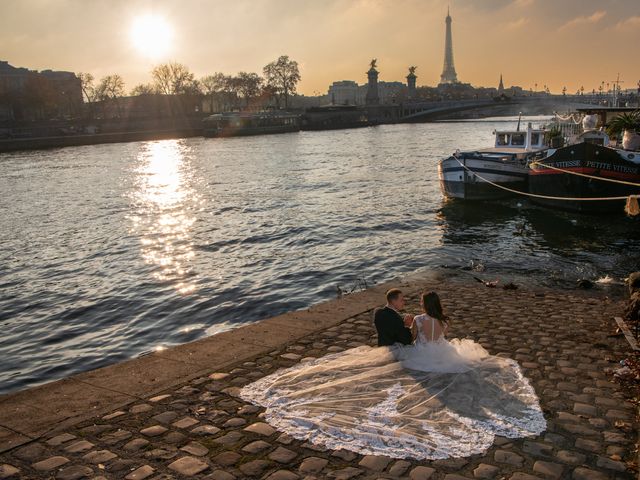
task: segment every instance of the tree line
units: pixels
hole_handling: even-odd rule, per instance
[[[151,82],[135,85],[130,92],[131,96],[148,95],[166,95],[179,96],[184,95],[201,97],[206,101],[211,112],[217,109],[237,109],[249,106],[253,102],[273,102],[278,107],[288,107],[290,97],[296,93],[297,85],[301,78],[298,63],[284,55],[264,66],[262,76],[253,72],[240,72],[235,75],[229,75],[219,72],[197,79],[185,64],[174,62],[159,64],[151,70]],[[119,99],[126,96],[125,83],[121,75],[107,75],[98,81],[89,73],[77,73],[82,85],[83,96],[88,104],[114,102],[120,112]]]

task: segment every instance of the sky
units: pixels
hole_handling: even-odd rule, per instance
[[[0,58],[15,66],[92,73],[96,78],[115,73],[122,75],[128,89],[149,81],[151,67],[163,61],[176,61],[185,64],[199,77],[216,72],[261,71],[263,66],[283,54],[299,62],[302,78],[297,91],[309,95],[325,93],[334,80],[353,80],[364,84],[369,61],[376,57],[381,81],[405,81],[409,65],[417,65],[418,85],[436,86],[443,66],[446,7],[452,15],[454,57],[458,80],[478,86],[497,86],[501,73],[506,86],[519,85],[526,89],[547,85],[556,93],[566,86],[569,92],[597,89],[602,81],[612,83],[620,73],[623,88],[635,88],[640,80],[640,64],[637,60],[637,49],[640,44],[640,0],[171,0],[0,0]]]

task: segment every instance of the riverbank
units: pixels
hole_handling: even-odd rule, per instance
[[[610,371],[630,350],[624,337],[610,335],[615,329],[614,317],[624,310],[624,300],[612,300],[597,292],[560,292],[544,289],[492,290],[468,277],[453,277],[435,273],[386,284],[304,310],[293,312],[201,340],[27,390],[0,397],[0,473],[0,478],[22,477],[63,479],[88,477],[141,479],[160,474],[216,479],[249,478],[295,479],[311,475],[317,478],[353,478],[371,475],[381,478],[443,479],[486,478],[530,479],[540,477],[586,479],[634,478],[634,442],[638,439],[634,406],[625,400]],[[362,456],[343,451],[327,451],[282,435],[261,421],[259,408],[245,404],[237,396],[240,387],[281,367],[348,348],[376,342],[369,311],[383,302],[383,292],[391,285],[399,286],[409,295],[409,309],[416,311],[418,294],[424,288],[437,288],[453,321],[450,336],[474,338],[493,354],[506,355],[518,361],[539,395],[549,429],[536,439],[496,439],[494,446],[481,456],[432,462],[408,461]]]
[[[169,129],[159,130],[105,133],[57,136],[0,140],[0,153],[27,150],[34,150],[86,145],[95,145],[109,143],[117,143],[185,138],[202,136],[202,128],[181,128],[179,129]]]

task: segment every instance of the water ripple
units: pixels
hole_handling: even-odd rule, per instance
[[[597,288],[612,288],[629,270],[640,269],[640,231],[637,220],[556,213],[520,201],[488,206],[447,202],[441,198],[435,167],[439,158],[458,148],[479,148],[491,142],[491,131],[504,122],[479,122],[386,126],[346,131],[315,132],[247,138],[173,140],[90,146],[0,155],[0,191],[4,193],[0,217],[0,359],[0,393],[12,391],[189,341],[332,298],[338,285],[349,290],[363,277],[371,285],[417,269],[443,267],[464,271],[482,263],[487,277],[572,287],[578,277],[615,279]]]

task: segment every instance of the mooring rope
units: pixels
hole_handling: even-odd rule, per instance
[[[638,197],[638,195],[630,195],[611,197],[565,197],[536,194],[529,192],[525,192],[509,188],[491,181],[481,176],[466,166],[457,158],[453,157],[463,168],[471,173],[481,180],[491,185],[506,191],[531,197],[545,199],[554,200],[577,201],[599,201],[622,200],[626,200],[631,197]]]
[[[546,164],[534,161],[529,164],[532,165],[540,165],[547,168],[561,172],[574,175],[592,179],[633,186],[640,187],[640,183],[636,183],[627,181],[612,179],[603,177],[599,177],[582,173],[572,171],[563,169]]]

